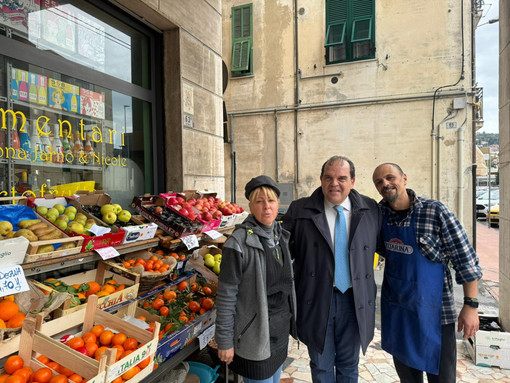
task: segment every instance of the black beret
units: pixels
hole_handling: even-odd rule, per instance
[[[253,178],[246,184],[245,189],[245,196],[248,200],[252,191],[262,186],[270,187],[274,190],[278,197],[280,196],[280,190],[279,190],[277,185],[273,180],[273,179],[268,176],[264,175],[260,175],[260,176]]]

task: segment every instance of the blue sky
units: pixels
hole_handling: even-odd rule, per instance
[[[498,133],[498,112],[498,84],[499,76],[498,72],[499,48],[499,23],[481,25],[492,19],[498,18],[499,13],[498,8],[498,0],[486,0],[483,10],[483,16],[476,31],[476,80],[479,87],[483,87],[483,107],[484,127],[477,132]]]

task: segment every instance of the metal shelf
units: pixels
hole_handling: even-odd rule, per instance
[[[86,252],[64,257],[43,260],[36,262],[22,264],[25,276],[30,276],[45,272],[57,270],[90,262],[94,262],[102,259],[96,252]],[[148,248],[157,246],[159,242],[158,238],[142,241],[131,244],[116,246],[115,248],[121,255],[140,250],[143,250]]]

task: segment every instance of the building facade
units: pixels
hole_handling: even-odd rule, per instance
[[[409,185],[420,195],[442,200],[457,214],[470,233],[473,227],[473,175],[476,171],[476,149],[473,139],[474,131],[481,125],[479,92],[473,88],[473,30],[479,10],[476,1],[466,0],[433,1],[419,4],[401,0],[393,2],[337,0],[283,0],[272,2],[251,2],[244,0],[223,0],[223,58],[229,70],[229,82],[224,97],[229,123],[229,143],[225,151],[226,194],[242,202],[243,186],[252,176],[263,173],[274,177],[288,191],[287,200],[309,195],[318,185],[321,164],[332,155],[346,155],[356,164],[356,188],[362,193],[378,198],[371,179],[373,168],[383,162],[397,162],[409,176]]]

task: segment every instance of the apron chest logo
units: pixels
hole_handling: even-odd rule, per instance
[[[395,238],[394,238],[389,241],[385,242],[385,247],[387,250],[404,254],[412,254],[413,252],[413,247],[405,244],[400,240]]]

